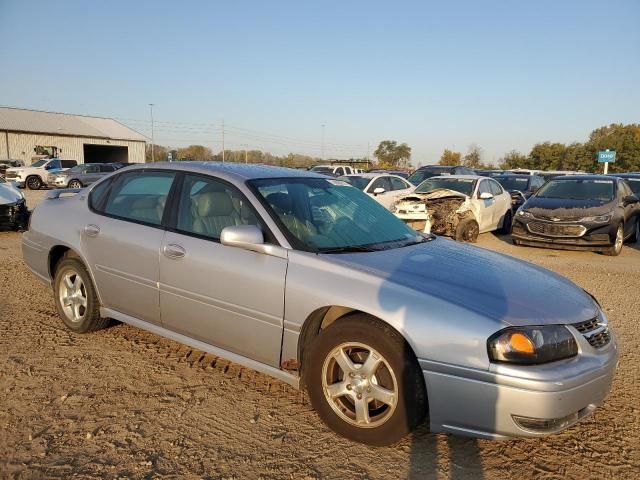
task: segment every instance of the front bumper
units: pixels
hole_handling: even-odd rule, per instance
[[[566,429],[591,413],[603,402],[611,387],[618,360],[618,352],[614,337],[602,351],[580,345],[581,352],[575,358],[543,365],[526,367],[501,365],[493,372],[484,372],[439,364],[420,359],[428,394],[431,432],[445,432],[487,439],[504,439],[514,437],[540,437]],[[527,422],[545,426],[541,428],[529,428]]]
[[[615,235],[615,226],[607,224],[573,223],[568,222],[558,223],[535,219],[525,219],[517,217],[513,221],[512,238],[521,244],[540,247],[575,250],[593,250],[598,251],[607,249],[614,243]],[[537,233],[531,224],[560,229],[565,228],[575,229],[577,233],[566,235],[560,232],[555,234],[551,233]]]
[[[29,212],[26,206],[26,202],[23,198],[21,201],[12,204],[4,205],[0,205],[0,230],[13,230],[26,228],[29,216]]]

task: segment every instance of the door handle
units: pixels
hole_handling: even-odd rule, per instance
[[[84,231],[86,235],[92,237],[96,237],[100,233],[100,229],[97,225],[89,224],[84,227]]]
[[[165,256],[171,259],[179,259],[183,258],[186,254],[186,250],[182,246],[175,244],[168,244],[163,247],[163,252]]]

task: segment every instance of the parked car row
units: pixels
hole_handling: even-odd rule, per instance
[[[617,343],[606,316],[594,297],[561,276],[513,258],[413,230],[368,194],[374,177],[362,188],[354,188],[345,182],[311,172],[253,165],[201,162],[148,164],[119,170],[96,182],[79,196],[62,196],[62,190],[48,192],[48,199],[37,206],[22,240],[24,262],[43,282],[53,287],[55,305],[64,324],[73,332],[86,333],[105,327],[113,318],[260,371],[307,390],[313,407],[331,429],[353,440],[374,445],[393,444],[428,418],[430,430],[487,438],[538,437],[563,430],[591,414],[609,392],[618,360]],[[512,199],[499,182],[488,177],[470,176],[437,176],[420,183],[416,196],[422,200],[431,192],[443,192],[466,207],[463,218],[475,218],[480,230],[508,223]],[[603,200],[624,182],[608,178],[614,189],[595,187]],[[561,187],[547,191],[571,197],[573,190]]]

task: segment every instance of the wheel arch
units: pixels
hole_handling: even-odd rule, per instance
[[[95,280],[94,274],[89,264],[83,256],[75,249],[65,244],[57,244],[50,248],[48,255],[48,272],[53,284],[55,274],[56,266],[63,258],[75,258],[82,262],[87,270],[99,301],[101,302],[101,297],[99,288]]]
[[[298,339],[297,351],[298,369],[302,386],[304,382],[305,355],[313,341],[322,331],[337,321],[344,321],[353,315],[360,314],[368,316],[388,325],[398,333],[403,338],[407,345],[408,350],[413,356],[417,364],[418,362],[416,353],[411,341],[404,332],[399,329],[392,323],[386,321],[379,316],[360,309],[338,305],[330,305],[318,308],[309,314],[302,325]]]

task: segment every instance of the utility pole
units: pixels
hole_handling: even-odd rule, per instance
[[[225,162],[225,139],[224,122],[224,118],[222,121],[222,162]]]
[[[249,163],[248,162],[248,145],[245,145],[245,152],[244,150],[245,156],[245,164]]]
[[[154,128],[153,107],[154,105],[155,104],[152,103],[148,104],[150,107],[151,127],[151,144],[152,162],[155,162],[154,149]]]
[[[321,157],[323,161],[325,158],[325,124],[323,124],[321,125],[322,129],[322,133],[321,138],[322,138],[321,145]]]

